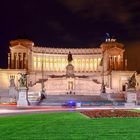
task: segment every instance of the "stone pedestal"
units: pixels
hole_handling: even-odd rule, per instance
[[[68,64],[66,67],[66,76],[69,77],[74,77],[74,66],[72,64]]]
[[[18,95],[17,91],[15,87],[9,87],[9,91],[10,103],[16,103],[17,101],[17,95]]]
[[[28,99],[27,96],[27,90],[28,92],[27,87],[20,87],[19,90],[19,95],[17,103],[18,108],[19,107],[25,107],[29,105]]]
[[[125,103],[125,107],[128,108],[134,108],[136,104],[132,102],[133,103]]]
[[[128,89],[127,91],[126,100],[125,107],[127,107],[131,108],[135,107],[137,98],[136,97],[136,93],[135,89]]]
[[[101,92],[100,96],[105,99],[109,98],[108,97],[107,93],[103,93]]]

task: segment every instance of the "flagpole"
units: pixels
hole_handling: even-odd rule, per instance
[[[103,60],[102,64],[103,62],[102,67],[102,82],[101,89],[101,93],[106,93],[106,90],[104,82],[104,51],[103,49],[103,53],[102,60],[103,58],[102,62]]]

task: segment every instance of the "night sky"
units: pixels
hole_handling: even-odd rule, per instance
[[[9,41],[14,39],[21,38],[27,38],[33,41],[37,45],[42,46],[63,47],[72,47],[76,48],[85,47],[98,47],[105,39],[105,34],[109,33],[113,36],[120,42],[125,44],[128,61],[128,66],[131,71],[135,69],[140,70],[140,62],[138,63],[139,59],[138,59],[140,51],[140,0],[0,0],[0,45],[1,49],[0,54],[0,67],[7,68],[7,54],[9,46]]]

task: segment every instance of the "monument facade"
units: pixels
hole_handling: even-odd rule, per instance
[[[111,93],[115,93],[126,92],[128,78],[136,71],[127,71],[127,62],[124,58],[124,53],[125,49],[123,44],[118,42],[113,39],[108,39],[99,46],[99,48],[94,48],[94,46],[90,48],[52,48],[48,46],[43,47],[35,45],[32,41],[25,39],[18,39],[10,41],[10,51],[8,54],[8,69],[0,69],[0,86],[1,92],[6,91],[9,86],[9,81],[11,76],[15,76],[14,82],[16,88],[20,87],[25,84],[23,81],[19,81],[19,73],[27,73],[27,79],[26,84],[28,88],[29,92],[36,93],[40,92],[43,82],[43,87],[47,95],[64,95],[71,92],[77,95],[101,95],[101,89],[103,81],[106,88],[106,92]]]

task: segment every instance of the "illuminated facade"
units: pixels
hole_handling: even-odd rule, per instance
[[[66,71],[66,67],[68,63],[67,60],[67,56],[69,52],[71,52],[73,56],[73,60],[72,65],[74,66],[75,72],[95,72],[100,71],[99,67],[102,56],[102,49],[98,48],[94,49],[95,48],[81,49],[74,49],[58,48],[40,47],[34,46],[34,43],[26,40],[17,40],[15,41],[11,41],[10,54],[9,52],[8,63],[8,68],[11,69],[27,69],[30,71],[41,71],[42,69],[42,64],[43,66],[43,70],[47,72],[64,72]]]
[[[15,84],[18,88],[18,73],[25,72],[28,74],[28,87],[30,92],[39,92],[41,89],[41,84],[42,78],[45,86],[46,94],[54,95],[58,95],[67,94],[71,93],[79,95],[99,95],[101,87],[102,82],[102,78],[104,75],[104,82],[106,86],[107,92],[117,92],[115,93],[121,92],[125,90],[126,83],[128,79],[135,71],[127,71],[127,61],[123,59],[124,49],[124,45],[115,41],[115,40],[110,39],[101,44],[99,48],[61,48],[41,47],[37,46],[31,41],[23,39],[18,39],[10,42],[10,53],[8,53],[8,69],[3,70],[2,68],[0,71],[0,78],[1,78],[0,82],[1,90],[6,90],[9,86],[9,80],[12,75],[15,81]],[[67,58],[70,51],[73,58],[72,64],[74,68],[74,77],[67,77],[66,72],[66,68],[68,64]]]

